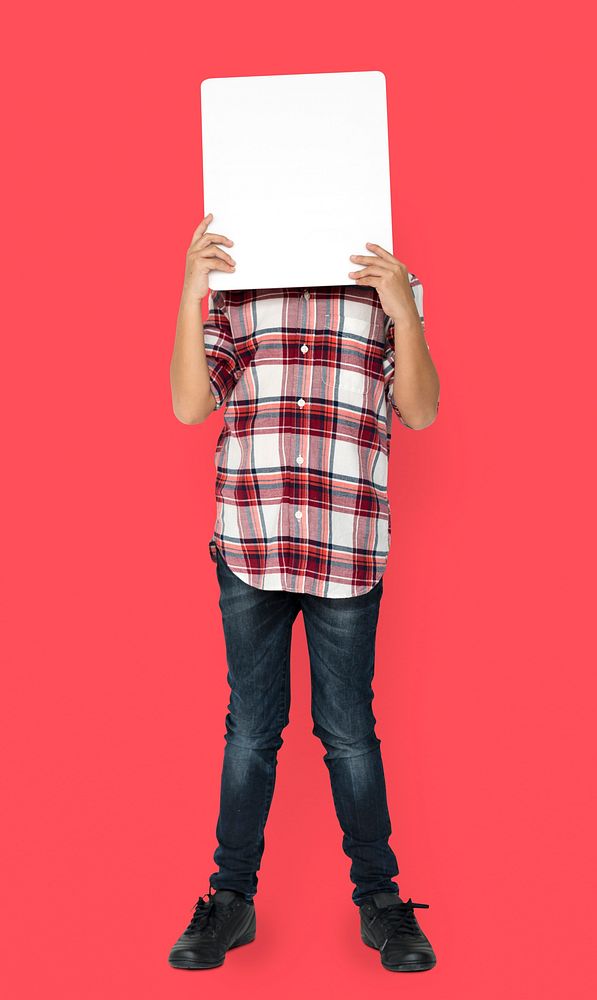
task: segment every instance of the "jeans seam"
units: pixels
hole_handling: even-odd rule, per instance
[[[279,701],[279,709],[277,718],[278,732],[281,733],[282,727],[284,722],[287,688],[289,680],[291,643],[292,637],[292,622],[288,636],[287,646],[282,674],[281,695]],[[275,752],[272,762],[272,768],[268,777],[268,781],[264,803],[264,807],[260,827],[262,837],[263,835],[268,813],[273,798],[273,794],[275,783],[275,776],[278,748]]]

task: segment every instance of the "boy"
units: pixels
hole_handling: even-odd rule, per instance
[[[375,637],[392,528],[386,485],[393,411],[407,428],[421,429],[433,423],[439,407],[439,380],[425,340],[421,283],[386,249],[367,243],[371,256],[353,255],[355,285],[209,292],[209,270],[234,271],[230,238],[209,232],[211,213],[198,225],[189,248],[171,367],[173,411],[181,422],[195,425],[226,404],[223,428],[216,446],[216,523],[208,546],[218,579],[230,685],[215,859],[219,869],[210,876],[208,899],[198,899],[191,922],[170,951],[169,963],[176,968],[210,968],[223,964],[227,950],[255,939],[255,896],[283,729],[289,722],[291,633],[294,620],[302,610],[310,656],[313,729],[325,748],[335,808],[343,833],[343,850],[351,860],[352,899],[359,908],[361,940],[380,951],[382,965],[393,972],[432,969],[436,960],[431,944],[419,926],[413,908],[427,905],[399,899],[397,859],[388,842],[391,831],[380,746],[372,710]],[[208,295],[208,321],[202,323],[200,302]]]

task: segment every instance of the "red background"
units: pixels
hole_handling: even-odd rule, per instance
[[[3,329],[4,525],[3,837],[4,973],[7,997],[168,998],[216,989],[218,996],[338,993],[476,998],[589,996],[594,968],[594,772],[588,761],[594,726],[594,393],[594,90],[589,5],[572,1],[561,9],[538,3],[337,5],[136,4],[34,4],[12,10],[4,39]],[[170,969],[166,958],[212,872],[227,691],[216,578],[207,547],[215,512],[213,452],[222,414],[197,427],[182,426],[171,413],[169,369],[186,249],[205,208],[201,197],[199,87],[203,77],[382,69],[388,81],[395,252],[424,282],[427,338],[441,378],[441,415],[423,434],[396,425],[390,479],[394,531],[378,636],[375,709],[384,755],[402,897],[431,904],[418,915],[438,954],[434,971],[397,981],[362,944],[321,746],[311,733],[307,660],[302,618],[294,629],[291,725],[285,733],[259,885],[257,942],[229,955],[223,968],[195,975]]]

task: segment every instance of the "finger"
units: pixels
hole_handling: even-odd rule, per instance
[[[213,256],[225,260],[234,265],[236,262],[229,253],[215,246],[209,248],[209,252],[207,254],[201,250],[195,252],[207,259]]]
[[[396,258],[386,250],[380,246],[376,244],[367,242],[366,245],[368,249],[373,250],[377,254],[378,254],[386,260],[391,261],[397,262],[397,258]]]
[[[215,246],[210,248],[208,253],[203,249],[197,249],[193,251],[189,251],[189,256],[191,257],[198,256],[205,260],[209,260],[217,258],[225,260],[234,265],[237,263],[228,253]]]
[[[366,276],[368,277],[357,279],[355,283],[359,286],[370,286],[379,289],[382,285],[382,278],[373,276]]]
[[[211,221],[213,221],[213,214],[210,213],[201,221],[193,233],[192,242],[197,236],[202,234],[207,228]]]
[[[382,278],[387,276],[387,268],[386,270],[373,266],[362,269],[358,271],[349,272],[349,277],[358,278],[366,276],[373,276]]]
[[[210,233],[212,232],[207,232],[199,236],[197,242],[202,242],[206,245],[213,242],[223,243],[227,243],[229,245],[233,245],[233,241],[227,237],[220,234]]]
[[[213,258],[213,263],[211,258],[205,258],[210,261],[210,270],[235,271],[235,265],[232,265],[225,261],[221,261],[217,258]]]
[[[374,264],[389,270],[393,267],[391,262],[387,262],[378,257],[372,257],[361,255],[351,255],[350,259],[355,263]]]

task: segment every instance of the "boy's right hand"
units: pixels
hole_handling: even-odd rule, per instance
[[[209,213],[202,221],[193,234],[191,245],[187,251],[183,294],[201,300],[209,293],[209,271],[215,269],[234,272],[235,268],[235,262],[229,254],[214,244],[225,243],[232,247],[233,241],[225,236],[207,232],[207,228],[213,219],[213,214]]]

